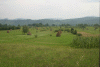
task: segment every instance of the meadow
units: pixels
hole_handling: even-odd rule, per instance
[[[60,37],[56,37],[57,32],[55,32],[53,31],[61,27],[52,27],[51,26],[52,30],[51,32],[49,27],[47,28],[43,27],[46,29],[44,31],[40,31],[44,29],[41,27],[39,27],[39,30],[37,30],[34,27],[29,29],[32,35],[22,34],[22,29],[18,30],[13,30],[9,32],[11,33],[7,33],[7,30],[0,31],[0,67],[99,67],[99,48],[79,48],[71,47],[72,42],[73,44],[73,39],[77,37],[77,35],[73,35],[72,33],[66,31],[62,31],[62,33]],[[95,30],[94,29],[93,27],[88,27],[88,30],[86,29],[83,30],[79,28],[73,28],[77,30],[77,32],[85,32],[83,35],[84,38],[86,34],[85,33],[89,33],[86,35],[98,35],[99,33],[99,29]],[[37,38],[35,38],[35,35],[37,35]],[[63,26],[62,29],[65,29]],[[80,45],[82,44],[81,42]],[[50,36],[51,35],[53,36]]]

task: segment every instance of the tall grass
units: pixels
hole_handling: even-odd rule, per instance
[[[74,38],[71,44],[72,47],[81,48],[99,48],[99,37],[77,37],[75,38]]]

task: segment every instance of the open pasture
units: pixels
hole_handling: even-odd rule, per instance
[[[79,32],[84,32],[92,34],[99,34],[100,30],[99,32],[100,29],[99,28],[95,30],[94,29],[96,28],[92,27],[86,27],[84,30],[80,28],[73,28],[75,29]],[[88,28],[88,29],[87,30],[87,28]]]
[[[55,32],[53,31],[59,28],[57,27],[51,27],[52,29],[52,32],[48,26],[49,29],[46,29],[46,31],[40,31],[44,28],[39,28],[41,29],[37,30],[34,28],[30,28],[29,31],[30,31],[32,35],[27,35],[22,34],[22,30],[13,30],[8,33],[6,32],[8,31],[0,31],[0,67],[99,67],[99,49],[97,48],[85,49],[87,48],[78,48],[70,47],[70,45],[75,37],[77,36],[72,34],[66,31],[62,31],[62,33],[60,37],[56,37],[57,32]],[[95,30],[91,27],[88,27],[89,30],[83,30],[78,28],[74,28],[79,32],[85,32],[91,34],[95,34],[93,35],[99,34],[98,30],[99,29]],[[37,35],[37,38],[35,38],[35,35]],[[49,35],[51,34],[52,36]]]

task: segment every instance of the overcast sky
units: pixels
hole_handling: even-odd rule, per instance
[[[0,19],[8,18],[9,19],[21,18],[28,19],[37,19],[52,18],[60,18],[64,19],[77,18],[89,16],[99,16],[99,7],[100,9],[99,2],[100,0],[0,0]]]

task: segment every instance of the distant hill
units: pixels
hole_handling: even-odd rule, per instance
[[[99,24],[99,21],[100,17],[85,17],[81,18],[69,19],[52,19],[54,18],[46,19],[33,20],[29,19],[20,19],[22,18],[10,20],[11,19],[0,19],[0,23],[3,24],[5,24],[10,25],[8,24],[13,25],[17,26],[18,24],[22,25],[26,25],[36,23],[40,23],[44,24],[48,23],[50,25],[54,24],[58,25],[63,24],[68,24],[72,25],[81,24],[97,24],[95,23]]]

